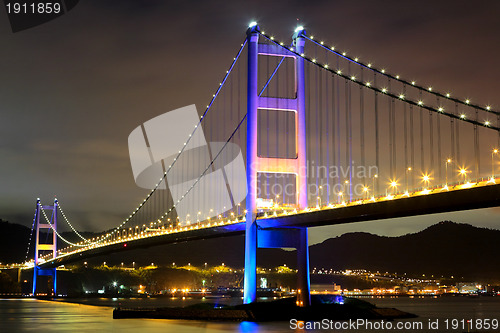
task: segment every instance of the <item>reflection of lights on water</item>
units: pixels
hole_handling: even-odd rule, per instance
[[[244,333],[250,332],[254,332],[258,331],[258,324],[254,322],[244,321],[239,324],[239,332]]]

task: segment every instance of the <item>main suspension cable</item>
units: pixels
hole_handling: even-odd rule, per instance
[[[73,226],[69,221],[61,206],[60,202],[58,202],[58,207],[61,213],[61,214],[66,222],[70,227],[76,235],[84,241],[91,244],[93,243],[87,239],[80,234]]]
[[[482,107],[478,105],[471,103],[469,99],[462,100],[453,97],[448,93],[444,94],[437,91],[431,87],[426,88],[416,84],[416,82],[403,79],[398,75],[394,75],[390,74],[384,69],[379,69],[375,68],[372,64],[368,63],[366,64],[359,61],[359,59],[350,57],[345,53],[340,53],[335,51],[335,47],[328,47],[323,44],[325,43],[318,42],[309,36],[303,36],[308,40],[318,46],[323,48],[332,53],[340,57],[358,65],[364,68],[366,68],[372,71],[404,84],[409,85],[421,91],[425,91],[438,97],[445,98],[454,102],[471,107],[497,115],[500,115],[500,112],[495,111],[491,110],[491,106]],[[263,35],[266,37],[268,35]]]
[[[55,234],[63,241],[68,244],[72,246],[79,247],[84,247],[88,245],[76,244],[69,241],[59,234],[47,216],[43,208],[41,209],[40,209],[46,221]]]

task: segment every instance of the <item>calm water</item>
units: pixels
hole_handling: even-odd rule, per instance
[[[137,319],[128,319],[112,320],[112,309],[117,306],[132,307],[180,306],[200,302],[200,299],[178,299],[80,299],[81,304],[62,302],[56,302],[28,299],[0,299],[0,332],[26,332],[30,331],[43,332],[137,332],[143,333],[162,332],[291,332],[289,322],[261,323],[248,323],[190,321],[178,320]],[[444,319],[481,318],[500,319],[500,297],[484,297],[478,298],[456,297],[436,298],[363,298],[381,307],[393,307],[419,315],[419,318],[407,321],[419,321],[427,324],[428,320],[440,320],[440,330],[430,330],[425,327],[417,332],[467,332],[467,329],[444,329]],[[223,299],[219,303],[234,304],[242,301],[241,299]],[[500,332],[500,330],[482,330],[480,332]],[[363,332],[381,332],[381,330],[363,330]],[[206,302],[216,302],[216,300],[207,299]],[[416,330],[403,330],[410,333]],[[98,304],[101,306],[87,305],[89,304]]]
[[[482,318],[495,318],[500,320],[500,297],[453,297],[440,297],[434,298],[430,297],[414,298],[360,298],[381,307],[385,307],[396,308],[403,311],[416,314],[420,317],[427,318],[440,318],[444,319],[449,318],[466,318],[471,319]]]

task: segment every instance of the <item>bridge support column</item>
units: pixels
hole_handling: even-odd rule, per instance
[[[307,182],[306,126],[304,59],[283,47],[271,43],[267,44],[259,44],[259,27],[254,23],[247,31],[248,53],[247,110],[247,186],[248,192],[246,201],[245,261],[244,284],[244,303],[254,302],[256,298],[256,255],[259,239],[258,227],[256,222],[257,210],[257,181],[258,173],[273,173],[294,174],[296,178],[296,204],[299,209],[305,209],[308,203]],[[263,156],[258,156],[257,146],[258,140],[258,109],[264,111],[275,110],[285,112],[295,112],[296,131],[295,146],[296,156],[284,158],[274,158]],[[295,63],[295,98],[281,98],[261,97],[258,91],[258,55],[293,58]],[[300,267],[307,267],[306,276],[299,284],[309,298],[309,277],[307,239],[307,230],[304,230],[305,242],[301,241],[302,246],[296,247],[301,255],[299,262]],[[293,36],[293,40],[297,54],[303,53],[305,41],[305,31],[300,27]],[[305,307],[310,302],[305,299],[300,301]],[[301,232],[296,237],[304,238]]]
[[[306,124],[306,108],[305,85],[305,62],[304,58],[295,56],[296,78],[296,92],[297,108],[296,112],[297,122],[297,136],[296,140],[297,150],[297,165],[296,169],[297,183],[297,202],[300,209],[305,209],[308,205],[307,167]],[[304,37],[306,33],[303,29],[301,30],[297,29],[293,36],[293,41],[297,53],[300,54],[304,53],[305,39]]]
[[[297,267],[298,271],[297,275],[297,305],[302,307],[311,306],[310,287],[309,254],[308,241],[308,228],[301,228],[298,232],[299,244],[297,244]]]
[[[308,246],[308,232],[307,228],[275,228],[271,229],[258,229],[258,248],[293,248],[297,249],[297,299],[296,304],[301,307],[305,307],[311,305],[310,290],[309,255]]]
[[[56,258],[57,244],[57,236],[55,232],[57,225],[57,214],[58,202],[56,198],[53,206],[42,206],[39,199],[37,199],[37,206],[35,216],[36,229],[35,244],[35,250],[33,284],[32,293],[36,297],[37,289],[38,276],[48,276],[52,278],[52,294],[57,296],[57,283],[56,268],[43,269],[38,266],[40,262],[40,251],[51,251],[52,258]],[[48,233],[53,227],[54,229],[52,233],[52,243],[41,243],[40,234],[41,229]],[[50,223],[40,223],[40,215],[43,214],[42,210],[52,210]],[[50,294],[50,290],[49,292],[46,294]]]
[[[258,25],[253,25],[247,30],[248,50],[248,65],[247,98],[247,177],[246,218],[245,243],[244,295],[244,303],[246,304],[254,302],[256,298],[256,272],[257,230],[256,217],[257,209],[256,205],[257,191],[257,172],[256,167],[257,157],[257,138],[258,84],[258,38],[259,40]]]

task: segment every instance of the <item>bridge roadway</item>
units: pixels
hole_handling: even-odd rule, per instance
[[[314,208],[301,213],[264,217],[258,217],[258,224],[260,228],[294,227],[313,227],[403,217],[500,206],[500,185],[485,181],[472,186],[460,185],[453,190],[448,191],[441,188],[430,191],[424,191],[413,193],[409,196],[403,194],[392,197],[379,198],[375,201],[365,200],[355,202],[336,208],[325,207],[321,209]],[[234,223],[170,233],[155,233],[149,237],[126,240],[104,246],[87,249],[81,252],[69,253],[47,261],[38,266],[42,268],[51,268],[96,256],[109,254],[115,252],[149,247],[159,245],[244,234],[245,222]]]

